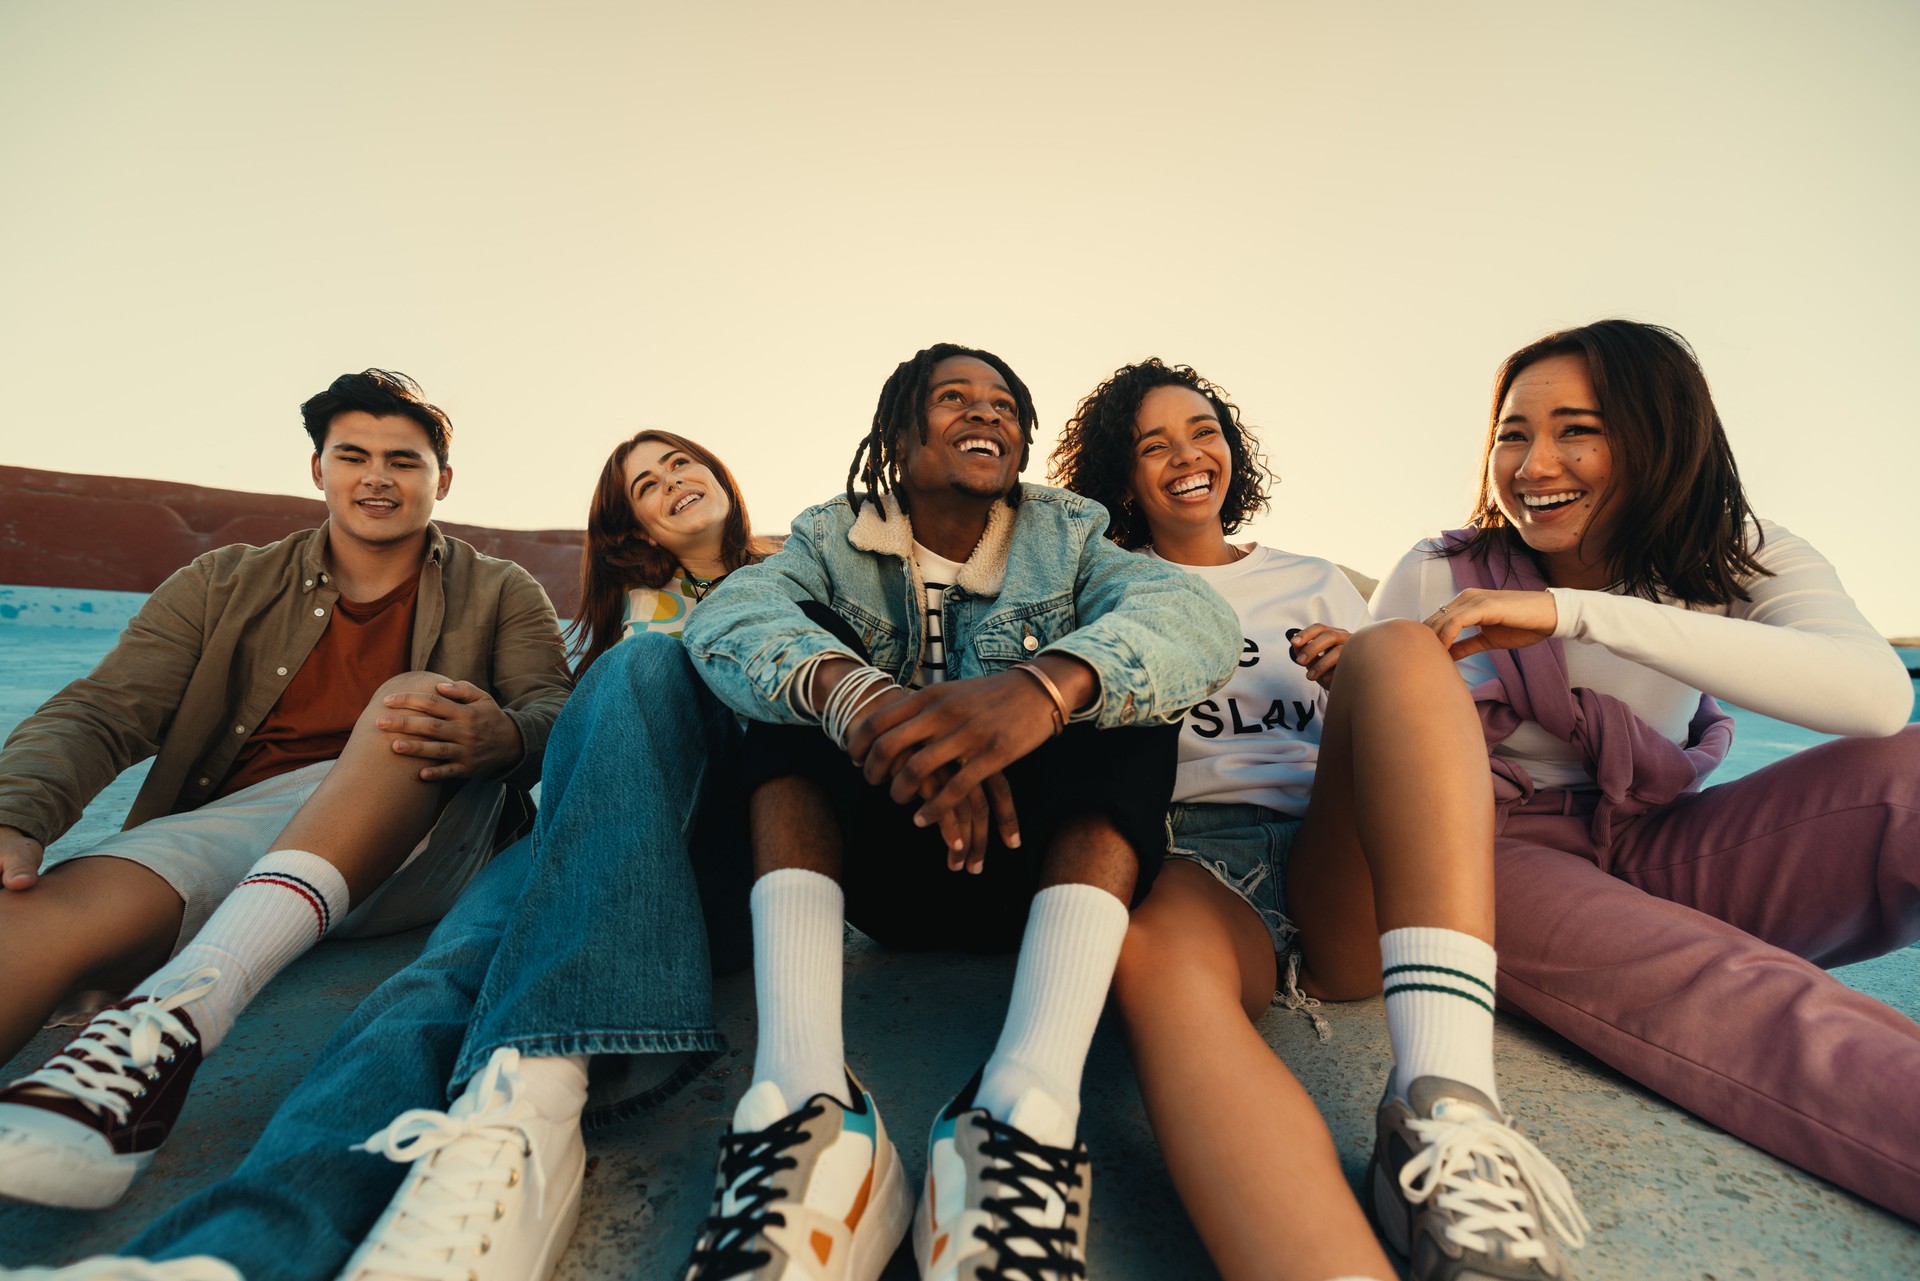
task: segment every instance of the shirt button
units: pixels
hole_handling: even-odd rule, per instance
[[[324,616],[326,610],[316,607],[313,612],[315,616]]]
[[[198,785],[202,787],[210,786],[210,778],[202,778],[198,780]]]
[[[245,726],[236,724],[234,727],[234,733],[237,735],[243,735],[245,732]]]
[[[280,676],[286,676],[288,673],[288,669],[283,666],[276,668],[276,674]]]
[[[1022,643],[1024,648],[1028,653],[1037,650],[1039,644],[1036,637],[1027,634]]]
[[[304,585],[310,589],[313,585],[313,579],[306,579]]]

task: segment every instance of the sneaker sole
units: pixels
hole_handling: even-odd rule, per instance
[[[151,1152],[133,1155],[91,1155],[48,1144],[38,1144],[17,1135],[11,1142],[0,1140],[0,1196],[23,1203],[61,1208],[94,1210],[107,1208],[119,1201],[156,1154]]]

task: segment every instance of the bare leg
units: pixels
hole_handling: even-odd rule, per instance
[[[1133,918],[1115,977],[1115,990],[1145,1106],[1177,1189],[1216,1266],[1224,1277],[1317,1281],[1331,1276],[1395,1276],[1347,1184],[1332,1139],[1312,1100],[1251,1024],[1268,1006],[1276,976],[1271,938],[1255,913],[1202,869],[1187,861],[1170,862]]]
[[[749,801],[754,877],[787,868],[810,870],[839,881],[841,875],[843,838],[826,792],[817,784],[795,775],[772,779],[757,788]]]
[[[360,902],[391,875],[433,825],[451,788],[420,780],[421,759],[395,753],[391,743],[402,736],[378,729],[375,720],[391,713],[382,700],[390,694],[430,692],[447,678],[428,672],[410,672],[383,683],[361,715],[344,750],[324,780],[278,836],[260,854],[279,849],[301,849],[327,859],[345,878],[352,902]]]
[[[1344,648],[1327,713],[1313,795],[1290,862],[1287,900],[1301,927],[1304,989],[1329,999],[1355,999],[1381,990],[1380,933],[1409,926],[1445,927],[1493,943],[1492,796],[1485,743],[1468,689],[1435,636],[1419,623],[1393,619],[1358,632]]]
[[[42,1025],[61,999],[74,990],[95,987],[126,988],[166,961],[180,927],[184,904],[168,882],[142,865],[119,857],[82,858],[51,868],[32,890],[0,893],[0,971],[7,979],[0,987],[0,1063],[11,1059]]]
[[[1039,889],[1068,884],[1086,884],[1105,890],[1125,904],[1130,903],[1138,874],[1137,859],[1132,847],[1105,816],[1086,815],[1067,820],[1061,826],[1044,857]]]

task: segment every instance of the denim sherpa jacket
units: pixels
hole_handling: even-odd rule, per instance
[[[1103,728],[1172,721],[1226,682],[1238,659],[1242,635],[1233,609],[1203,580],[1174,565],[1122,550],[1104,536],[1109,517],[1102,505],[1066,491],[1024,484],[1019,505],[994,504],[985,533],[945,596],[942,625],[950,680],[989,675],[1049,650],[1082,658],[1100,677],[1093,719]],[[796,704],[797,675],[822,654],[847,652],[842,644],[801,614],[797,601],[825,602],[860,634],[874,663],[905,683],[918,668],[923,644],[922,585],[913,563],[911,525],[891,495],[854,513],[845,495],[799,514],[784,548],[764,562],[736,570],[690,616],[683,639],[703,677],[722,701],[751,720],[809,723]]]

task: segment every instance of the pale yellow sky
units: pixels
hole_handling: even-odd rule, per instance
[[[1233,394],[1285,480],[1256,537],[1381,573],[1410,543],[1464,515],[1495,365],[1545,329],[1619,313],[1676,327],[1700,349],[1757,508],[1820,546],[1883,631],[1920,633],[1915,510],[1920,481],[1920,398],[1903,385],[1919,345],[1920,7],[1905,3],[1333,3],[916,6],[904,4],[64,4],[0,1],[0,461],[261,490],[309,492],[295,405],[339,372],[378,363],[412,372],[457,421],[451,520],[521,527],[579,526],[596,467],[617,438],[648,425],[702,438],[735,465],[763,529],[837,490],[886,372],[920,345],[945,338],[998,350],[1034,388],[1048,445],[1076,399],[1116,365],[1151,354],[1194,364]]]

